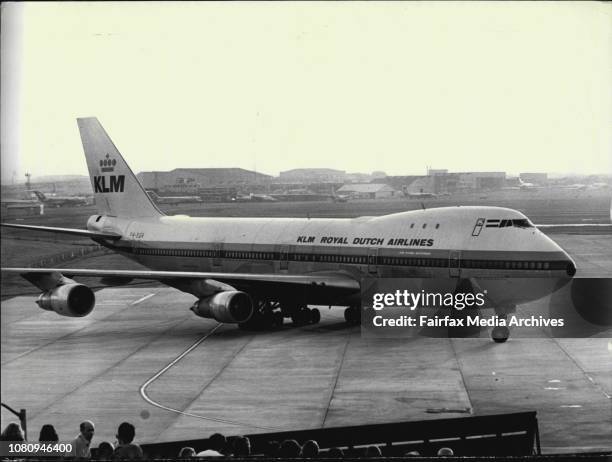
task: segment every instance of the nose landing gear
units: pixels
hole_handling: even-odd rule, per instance
[[[492,340],[496,343],[503,343],[507,341],[509,337],[510,333],[510,331],[508,327],[504,326],[498,326],[493,328],[491,335]]]
[[[510,335],[510,329],[505,325],[503,326],[497,326],[492,329],[491,336],[492,340],[496,343],[505,343],[508,339]],[[507,313],[515,310],[517,307],[497,307],[495,310],[499,321],[504,320],[507,324]]]

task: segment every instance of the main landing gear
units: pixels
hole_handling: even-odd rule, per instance
[[[503,343],[507,341],[510,335],[510,329],[506,326],[497,326],[492,329],[491,336],[492,340],[496,343]],[[507,313],[513,311],[517,307],[509,307],[511,308],[503,307],[499,307],[495,309],[497,316],[499,320],[503,320],[507,322]]]
[[[345,309],[344,313],[344,317],[348,325],[359,325],[361,322],[361,312],[359,306],[350,306]]]
[[[316,308],[311,309],[305,306],[298,308],[298,310],[293,312],[290,316],[294,325],[301,326],[311,324],[316,324],[320,321],[321,317],[320,311]]]
[[[288,303],[282,303],[266,300],[254,300],[254,312],[250,319],[246,322],[238,324],[240,328],[246,330],[269,330],[281,327],[283,326],[285,317],[290,317],[294,325],[301,326],[319,323],[321,316],[320,311],[316,308],[311,309],[304,305],[299,305]]]

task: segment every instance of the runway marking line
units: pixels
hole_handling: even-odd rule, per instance
[[[34,415],[30,414],[31,418],[36,418],[41,414],[56,405],[61,401],[67,398],[71,394],[77,392],[81,388],[104,376],[114,368],[124,363],[136,354],[148,347],[164,335],[168,331],[172,329],[184,321],[185,320],[180,318],[177,320],[172,322],[169,327],[156,334],[147,342],[141,345],[124,357],[95,375],[89,378],[82,383],[76,386],[71,390],[65,393],[41,409],[39,409]],[[115,313],[103,319],[105,319],[119,313]],[[67,334],[66,337],[72,334]],[[83,329],[87,327],[86,325]]]
[[[191,345],[178,356],[153,376],[146,381],[140,388],[140,393],[143,399],[153,406],[182,415],[199,419],[204,420],[240,426],[245,426],[267,430],[282,430],[279,428],[262,426],[241,422],[212,417],[208,417],[183,411],[169,407],[155,401],[147,395],[147,387],[156,380],[185,357],[207,339],[214,334],[217,329],[222,326],[221,322],[210,331],[204,335]]]
[[[85,325],[51,340],[39,345],[34,346],[27,350],[6,361],[1,364],[4,367],[13,362],[30,354],[42,349],[47,346],[51,345],[68,337],[93,326],[95,322],[103,321],[113,316],[120,314],[120,311],[116,312],[112,312],[96,319],[92,317],[90,318],[92,322]],[[11,324],[19,322],[25,322],[34,317],[40,317],[41,312],[10,323]],[[120,302],[111,306],[116,306],[125,305],[125,302]],[[96,306],[100,305],[105,302],[97,303]]]
[[[454,344],[453,338],[449,338],[448,341],[458,368],[459,373],[462,381],[463,389],[467,398],[469,406],[467,409],[469,409],[469,413],[472,414],[474,413],[474,408],[472,402],[468,385],[463,371],[463,367],[460,359]],[[492,375],[496,375],[495,370]]]
[[[566,356],[582,373],[583,376],[590,382],[592,386],[604,395],[608,400],[612,399],[612,395],[611,395],[597,382],[593,379],[581,365],[567,350],[555,337],[550,337],[553,341]]]
[[[351,339],[351,332],[349,332],[345,335],[346,339],[341,356],[336,366],[335,375],[329,391],[329,395],[327,401],[327,403],[321,424],[321,428],[323,428],[329,412],[334,395],[336,389],[338,384],[339,379],[346,355],[348,348],[349,343]]]

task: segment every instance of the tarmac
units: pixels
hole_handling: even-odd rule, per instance
[[[32,296],[21,296],[2,301],[1,322],[2,402],[16,409],[27,408],[29,439],[36,439],[42,424],[52,423],[63,441],[76,437],[81,420],[90,419],[97,425],[93,446],[105,440],[114,442],[117,425],[126,420],[136,425],[136,442],[166,441],[205,437],[215,432],[234,434],[430,419],[537,410],[542,448],[545,453],[612,449],[612,331],[608,329],[589,338],[512,338],[503,344],[494,344],[485,331],[480,338],[362,339],[359,327],[346,327],[341,309],[323,309],[320,324],[301,327],[286,326],[273,332],[245,332],[234,326],[196,317],[187,309],[196,298],[173,289],[124,287],[98,290],[96,309],[86,318],[66,318],[38,309]],[[558,234],[553,238],[577,260],[578,276],[612,277],[612,235]],[[2,427],[16,418],[2,408]]]

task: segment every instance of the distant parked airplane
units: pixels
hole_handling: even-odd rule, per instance
[[[42,209],[43,204],[40,200],[36,199],[2,199],[1,204],[2,207],[10,210],[13,209],[29,209],[37,207],[40,207],[42,212],[43,208]]]
[[[251,193],[247,195],[238,195],[232,199],[232,201],[239,202],[275,202],[278,200],[273,197],[269,195],[265,194],[257,194]]]
[[[36,190],[31,191],[38,197],[39,201],[45,204],[45,206],[55,207],[70,206],[80,206],[90,204],[87,198],[83,196],[58,196],[46,195],[40,191]]]
[[[530,182],[524,182],[520,177],[518,178],[519,182],[519,186],[520,190],[535,190],[542,189],[542,186],[540,186]]]
[[[191,203],[195,203],[202,202],[202,198],[199,196],[161,196],[157,195],[154,191],[147,191],[147,193],[155,203],[160,204],[172,204]]]
[[[417,192],[413,193],[407,192],[406,194],[408,198],[413,199],[420,199],[435,198],[438,196],[437,195],[433,193],[423,192]]]

